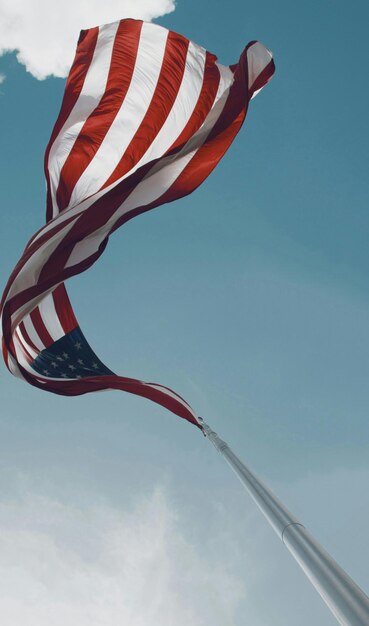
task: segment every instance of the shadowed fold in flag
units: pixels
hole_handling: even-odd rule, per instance
[[[238,63],[229,67],[218,64],[216,56],[178,34],[154,24],[128,19],[81,32],[74,61],[67,81],[61,109],[45,153],[45,172],[47,184],[46,224],[31,238],[9,279],[1,303],[4,360],[11,373],[42,389],[63,395],[77,395],[104,389],[120,389],[155,401],[181,417],[201,427],[194,411],[178,394],[163,386],[117,375],[104,365],[90,347],[77,322],[64,285],[67,279],[88,269],[104,251],[110,234],[130,219],[153,208],[191,193],[211,172],[228,148],[242,125],[250,99],[265,85],[275,72],[271,52],[257,41],[249,42]]]

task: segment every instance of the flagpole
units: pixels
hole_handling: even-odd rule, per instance
[[[203,431],[205,435],[222,455],[250,494],[269,523],[293,556],[316,589],[340,624],[344,626],[369,626],[369,598],[312,536],[299,521],[295,518],[262,481],[246,466],[240,460],[231,449],[202,419],[198,418]]]

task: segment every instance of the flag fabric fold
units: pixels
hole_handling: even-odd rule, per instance
[[[227,67],[218,63],[216,56],[180,35],[157,25],[136,20],[127,19],[81,32],[74,61],[68,77],[61,109],[45,154],[45,173],[47,184],[46,223],[29,241],[6,286],[1,305],[4,360],[11,373],[44,390],[63,395],[78,395],[103,389],[121,389],[155,401],[181,417],[201,427],[193,410],[178,394],[163,386],[116,375],[100,361],[85,338],[75,317],[64,283],[67,279],[88,269],[104,251],[111,233],[137,215],[190,193],[199,186],[212,171],[232,142],[244,120],[250,99],[269,81],[275,71],[272,55],[261,43],[254,41],[247,45],[237,64]]]

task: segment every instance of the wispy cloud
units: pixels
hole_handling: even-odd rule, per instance
[[[1,84],[5,81],[6,77],[3,73],[0,73],[0,84]]]
[[[61,3],[45,0],[0,0],[0,54],[11,51],[17,51],[17,58],[34,77],[42,79],[50,75],[65,77],[73,60],[76,43],[80,30],[125,18],[139,18],[149,21],[174,10],[174,0],[65,0]]]
[[[243,595],[243,583],[229,573],[224,563],[210,562],[188,539],[166,495],[157,489],[150,497],[139,501],[131,512],[122,514],[108,507],[78,508],[39,496],[0,504],[0,577],[2,581],[0,608],[3,626],[26,623],[30,626],[64,626],[69,623],[78,626],[97,626],[103,624],[128,624],[132,626],[145,626],[159,624],[163,626],[203,626],[208,623],[217,626],[231,626],[234,622],[234,615]]]

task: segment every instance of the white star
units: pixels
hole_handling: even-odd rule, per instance
[[[63,359],[68,359],[69,357],[68,353],[64,352],[63,351],[62,356],[65,358]]]
[[[63,358],[59,356],[56,356],[56,359],[59,361],[63,361]]]
[[[84,363],[82,359],[78,359],[77,362],[81,365],[85,364]]]
[[[46,369],[44,369],[43,372],[45,375],[49,375],[49,371]]]
[[[69,365],[68,368],[72,371],[76,370],[76,367],[72,365]]]
[[[94,369],[98,369],[98,365],[95,361],[94,363],[93,361],[92,366]]]
[[[62,376],[60,377],[67,378],[68,377],[66,373],[64,373],[60,375]]]
[[[75,346],[76,350],[81,350],[82,346],[81,342],[76,342],[74,348]]]
[[[58,367],[58,364],[54,361],[52,363],[51,361],[51,365],[55,368]]]

